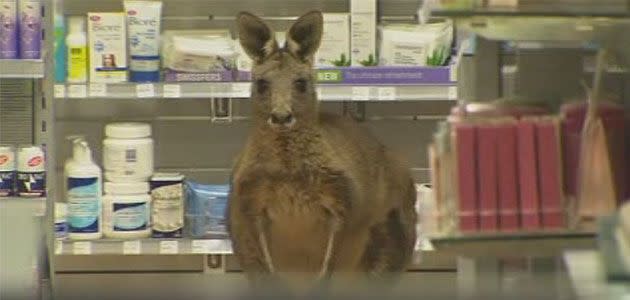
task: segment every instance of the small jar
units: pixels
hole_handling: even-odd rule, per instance
[[[103,156],[104,174],[107,181],[116,182],[141,182],[148,181],[153,172],[154,164],[154,157],[153,140],[151,137],[151,125],[144,123],[113,123],[106,125],[105,130],[106,138],[103,143]]]
[[[105,237],[119,239],[133,239],[149,237],[151,232],[150,216],[151,210],[150,206],[151,202],[151,198],[149,194],[149,186],[148,182],[130,182],[126,183],[106,182],[104,185],[105,196],[103,198],[103,225]]]
[[[54,206],[55,238],[59,240],[66,239],[68,235],[67,212],[67,204],[60,202],[55,202]]]

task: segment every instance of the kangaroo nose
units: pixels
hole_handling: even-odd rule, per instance
[[[293,117],[291,113],[272,113],[271,116],[271,121],[273,124],[280,125],[285,125],[289,124],[293,121]]]

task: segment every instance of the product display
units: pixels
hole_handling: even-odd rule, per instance
[[[66,163],[65,169],[66,173],[65,175],[66,181],[68,210],[69,238],[76,240],[89,240],[101,238],[103,230],[102,207],[102,169],[94,163],[91,150],[86,141],[81,138],[78,138],[73,141],[73,156],[70,161]]]
[[[183,184],[184,176],[180,174],[172,174],[158,173],[153,176],[150,182],[152,205],[151,215],[152,219],[152,236],[155,238],[171,238],[183,236],[184,218],[184,188]]]
[[[151,234],[151,197],[149,194],[149,182],[106,182],[104,185],[105,196],[103,198],[103,224],[104,234],[106,238],[127,239],[148,238]]]
[[[46,181],[45,156],[42,147],[34,145],[30,145],[26,146],[20,146],[17,151],[17,171],[16,194],[21,197],[42,197],[46,195]]]
[[[109,181],[115,182],[138,181],[148,181],[149,177],[153,174],[154,166],[153,140],[151,137],[151,125],[142,123],[114,123],[106,125],[105,130],[106,139],[103,142],[103,161],[105,174],[105,178]]]
[[[63,202],[55,202],[54,205],[55,238],[59,240],[63,240],[63,239],[67,238],[68,234],[67,211],[67,204]]]
[[[343,13],[334,14],[332,13],[323,14],[324,24],[323,28],[324,32],[322,38],[321,45],[315,56],[315,66],[320,67],[329,67],[334,66],[339,67],[350,66],[351,62],[350,43],[350,15]]]
[[[186,224],[188,235],[197,238],[206,237],[227,236],[226,220],[227,204],[228,200],[229,186],[225,185],[205,185],[189,181],[186,184]]]
[[[352,66],[374,66],[378,64],[376,51],[377,45],[376,41],[377,35],[376,29],[377,21],[377,0],[350,0],[351,26],[351,40],[350,44],[351,48]]]
[[[135,82],[155,82],[160,80],[160,47],[159,42],[160,36],[162,3],[155,1],[133,1],[125,0],[124,4],[127,23],[129,52],[130,58],[129,68],[130,72],[130,81]]]
[[[19,51],[21,59],[39,59],[41,55],[42,31],[42,4],[40,0],[18,0],[19,5],[18,10],[19,20],[18,24],[19,28]]]
[[[15,59],[19,57],[18,48],[18,26],[17,22],[18,18],[18,0],[2,0],[0,3],[0,22],[1,26],[0,35],[0,59]]]
[[[0,197],[4,197],[13,196],[15,190],[16,176],[17,176],[15,148],[11,145],[4,145],[0,144]]]
[[[89,56],[89,63],[90,69],[89,78],[91,82],[113,83],[127,81],[127,28],[124,13],[87,13],[88,24]]]
[[[88,67],[87,38],[85,26],[85,17],[71,17],[68,19],[69,25],[69,30],[66,39],[66,46],[68,50],[68,62],[67,66],[68,74],[67,82],[72,83],[83,83],[87,81],[88,77],[87,71]]]
[[[379,65],[384,66],[441,66],[445,64],[450,56],[451,46],[453,39],[453,27],[451,21],[435,21],[437,22],[421,25],[399,24],[388,24],[380,27]]]

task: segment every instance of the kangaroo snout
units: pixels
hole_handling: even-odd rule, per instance
[[[295,122],[295,118],[293,116],[291,112],[272,112],[268,121],[272,126],[278,126],[289,127],[293,126]]]

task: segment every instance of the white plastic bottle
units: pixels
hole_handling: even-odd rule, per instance
[[[149,237],[151,233],[151,225],[150,221],[151,209],[151,197],[149,194],[149,182],[105,182],[104,187],[105,195],[103,198],[103,213],[104,235],[109,238],[122,239],[136,239]]]
[[[102,237],[102,172],[100,167],[93,162],[91,151],[86,141],[78,137],[74,142],[72,163],[68,164],[66,169],[67,173],[66,177],[68,214],[67,220],[70,239],[77,240],[85,240],[98,239]]]
[[[85,17],[81,16],[74,16],[69,18],[69,31],[66,40],[66,45],[68,53],[67,56],[67,82],[72,83],[83,83],[87,82],[88,59],[87,48],[87,36],[85,26]]]

